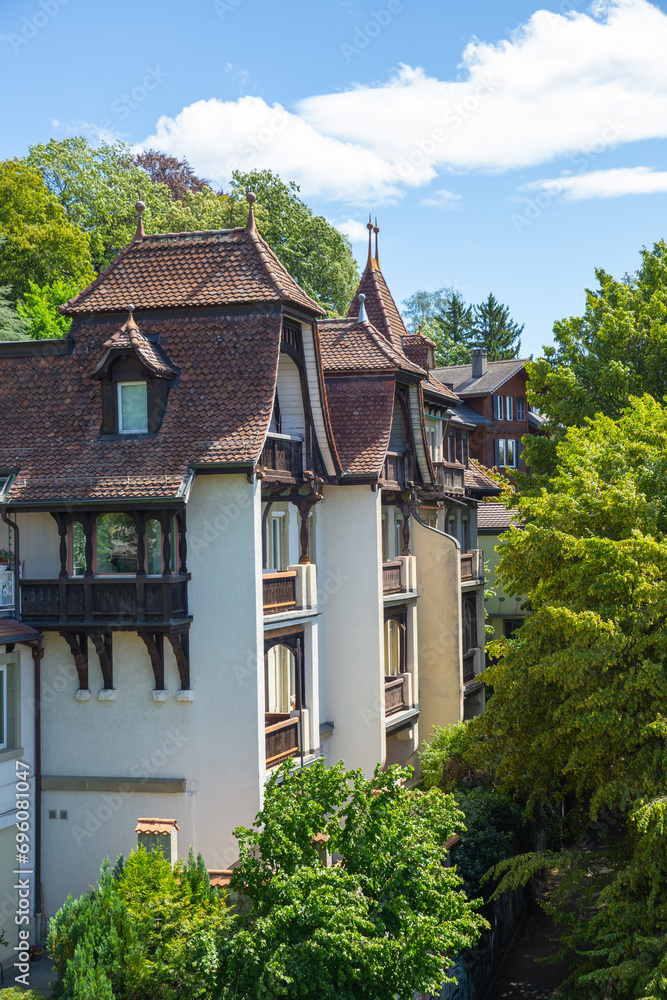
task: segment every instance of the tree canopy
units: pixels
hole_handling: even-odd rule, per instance
[[[617,420],[601,414],[581,428],[571,426],[557,445],[557,472],[532,495],[515,498],[523,526],[512,528],[502,546],[500,571],[506,591],[529,597],[533,612],[512,639],[501,640],[490,648],[500,658],[484,675],[495,691],[485,714],[473,722],[485,753],[495,761],[495,781],[525,804],[526,816],[541,814],[555,852],[527,856],[501,866],[510,871],[500,889],[524,880],[541,868],[555,867],[564,876],[554,902],[567,942],[581,956],[573,984],[577,998],[599,998],[603,990],[621,1000],[660,999],[667,995],[667,853],[665,846],[667,807],[667,409],[648,395],[631,399]],[[576,844],[591,828],[598,838],[608,824],[617,832],[591,849],[559,852],[560,843]]]
[[[600,412],[617,419],[632,395],[650,394],[657,399],[663,398],[667,384],[667,243],[660,241],[650,249],[641,250],[641,264],[636,274],[617,280],[602,269],[595,270],[599,288],[586,291],[586,307],[583,315],[560,320],[554,324],[554,346],[542,349],[544,356],[528,365],[529,376],[528,401],[545,416],[548,437],[532,437],[526,441],[525,461],[537,472],[553,472],[556,453],[556,443],[564,438],[567,428],[584,426],[587,419]]]
[[[470,363],[472,346],[481,345],[486,347],[489,360],[493,361],[517,357],[521,347],[520,336],[523,330],[511,317],[507,306],[500,304],[492,294],[483,302],[478,305],[467,305],[458,291],[452,289],[442,288],[432,292],[418,291],[404,302],[406,317],[415,333],[421,326],[422,333],[434,341],[436,348],[436,364],[444,366]]]

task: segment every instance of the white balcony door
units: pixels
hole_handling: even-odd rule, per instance
[[[296,664],[295,657],[291,650],[281,645],[276,645],[265,654],[265,712],[287,714],[296,708]]]

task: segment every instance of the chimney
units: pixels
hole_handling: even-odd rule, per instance
[[[472,378],[475,379],[481,378],[487,371],[487,349],[484,347],[478,347],[471,350],[472,362]]]

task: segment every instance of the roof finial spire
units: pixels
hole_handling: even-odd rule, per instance
[[[249,186],[245,196],[249,206],[248,218],[247,223],[245,228],[247,232],[253,235],[257,235],[257,231],[254,216],[253,206],[257,197],[251,186]]]
[[[368,321],[368,317],[366,312],[365,305],[366,296],[361,292],[358,297],[359,307],[358,322],[363,322]]]
[[[375,225],[373,229],[375,236],[375,259],[378,266],[379,267],[378,237],[379,229],[377,221],[377,216],[375,219]]]
[[[368,262],[366,263],[370,264],[372,259],[372,238],[373,226],[372,222],[371,215],[369,212],[369,220],[367,224],[367,228],[369,233]]]
[[[143,223],[143,213],[146,208],[146,204],[142,200],[138,200],[135,205],[135,207],[138,213],[138,219],[137,226],[134,237],[134,241],[144,238],[145,235]]]

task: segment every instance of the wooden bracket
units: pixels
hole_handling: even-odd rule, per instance
[[[99,660],[103,678],[103,684],[105,690],[113,690],[113,665],[112,642],[112,636],[111,632],[91,632],[90,637],[94,645]]]
[[[164,638],[162,633],[155,633],[139,631],[139,635],[146,645],[150,658],[155,680],[155,690],[165,690],[164,649]]]
[[[76,667],[78,676],[80,690],[89,690],[88,665],[87,639],[85,634],[78,636],[71,632],[61,631],[60,634],[68,644],[72,653]]]
[[[189,637],[187,633],[177,633],[168,635],[176,660],[179,672],[182,691],[190,690],[190,674],[189,651]]]

